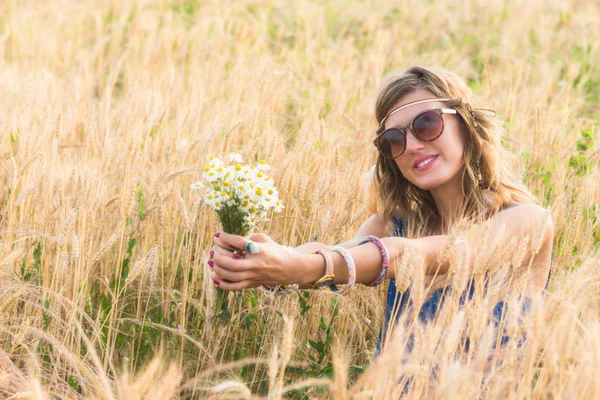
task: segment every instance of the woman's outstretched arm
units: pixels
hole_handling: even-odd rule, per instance
[[[413,239],[394,237],[388,237],[381,239],[389,250],[390,262],[388,277],[395,277],[395,270],[408,248],[423,256],[426,275],[447,274],[450,263],[446,260],[440,260],[440,256],[447,250],[451,241],[466,245],[469,249],[465,262],[472,264],[488,262],[481,255],[494,255],[494,249],[512,243],[524,249],[521,264],[539,275],[539,280],[545,282],[550,261],[553,231],[552,222],[547,210],[535,205],[522,205],[502,212],[487,221],[453,237],[442,235]],[[263,284],[271,285],[288,283],[311,284],[324,275],[324,260],[319,254],[295,254],[283,253],[280,246],[266,238],[259,241],[261,253],[242,260],[233,259],[222,247],[217,246],[213,262],[214,266],[213,276],[224,290],[238,290]],[[373,281],[378,275],[381,269],[381,256],[377,247],[371,242],[363,245],[348,248],[356,266],[356,283],[367,283]],[[348,273],[345,261],[339,253],[331,253],[334,264],[335,283],[345,283],[348,279]],[[218,241],[232,247],[242,248],[248,240],[242,237],[224,234]]]
[[[385,223],[379,215],[372,215],[360,226],[353,238],[345,242],[335,245],[328,245],[316,242],[309,242],[294,248],[294,250],[300,253],[310,253],[320,249],[331,250],[332,247],[338,246],[343,247],[348,249],[359,245],[360,239],[366,236],[373,235],[379,237],[384,237],[386,232],[385,227]]]

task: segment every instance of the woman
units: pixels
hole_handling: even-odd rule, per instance
[[[419,307],[422,322],[431,319],[440,307],[440,298],[452,282],[454,268],[445,255],[451,245],[464,243],[470,250],[461,262],[472,272],[485,263],[479,256],[492,246],[497,246],[497,237],[487,233],[503,231],[507,239],[516,240],[525,250],[518,264],[512,266],[521,294],[534,298],[543,294],[549,280],[552,248],[553,228],[551,218],[546,210],[535,204],[535,198],[522,186],[513,182],[507,167],[500,140],[500,130],[488,110],[474,109],[470,103],[472,93],[463,80],[447,70],[412,67],[402,75],[391,78],[381,91],[376,104],[376,115],[379,126],[374,143],[379,152],[372,183],[373,195],[370,207],[374,213],[358,230],[353,239],[334,247],[319,243],[308,243],[290,251],[262,234],[251,235],[250,239],[224,233],[216,233],[209,263],[215,284],[225,290],[238,290],[265,285],[297,284],[306,287],[337,289],[334,284],[379,284],[383,279],[408,274],[398,268],[411,268],[401,260],[409,254],[421,255],[428,281],[436,291]],[[396,285],[393,279],[389,288],[387,320],[403,311],[408,303],[407,291],[396,293]],[[231,249],[248,249],[240,254]]]

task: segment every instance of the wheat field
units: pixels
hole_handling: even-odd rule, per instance
[[[414,385],[405,398],[600,398],[600,209],[598,145],[600,132],[600,4],[596,0],[416,1],[351,1],[53,0],[3,0],[0,9],[0,398],[9,399],[357,398],[398,398],[403,389],[403,377],[412,376]],[[442,66],[464,76],[477,95],[476,105],[496,110],[505,127],[504,146],[512,152],[516,179],[524,181],[552,215],[555,228],[553,274],[543,306],[537,307],[527,322],[528,341],[518,349],[514,339],[492,363],[485,363],[495,333],[484,321],[493,305],[487,298],[459,311],[455,305],[446,307],[438,323],[425,327],[412,324],[418,350],[399,360],[410,334],[399,330],[378,358],[374,354],[384,310],[385,287],[356,289],[347,298],[307,291],[279,294],[271,298],[255,290],[218,296],[205,261],[219,224],[215,215],[188,186],[199,178],[210,157],[240,151],[249,162],[266,158],[286,209],[260,228],[278,242],[292,247],[311,241],[333,244],[348,240],[369,214],[365,207],[363,177],[375,162],[373,103],[387,74],[416,64]],[[461,353],[460,336],[466,329],[476,345]],[[509,315],[505,329],[514,337],[522,327]],[[493,254],[499,277],[506,276],[501,254]],[[518,257],[519,252],[507,249],[500,253]]]

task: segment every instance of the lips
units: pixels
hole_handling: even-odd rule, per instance
[[[438,155],[428,155],[421,157],[414,161],[413,165],[412,166],[413,168],[417,168],[417,164],[418,165],[422,162],[427,160],[431,158],[435,158],[434,159],[438,157]]]

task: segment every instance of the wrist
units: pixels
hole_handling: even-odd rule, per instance
[[[296,270],[295,273],[296,282],[302,286],[310,287],[325,274],[325,269],[323,256],[316,254],[300,254],[299,252],[297,261],[294,265]]]

